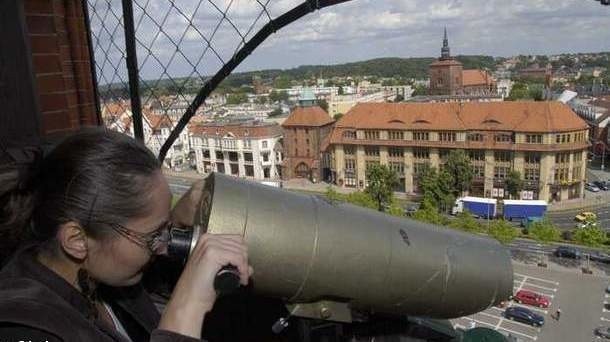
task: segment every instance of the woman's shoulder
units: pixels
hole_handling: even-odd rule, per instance
[[[0,336],[2,336],[3,340],[12,341],[21,341],[25,340],[32,341],[60,342],[64,341],[63,339],[49,332],[39,329],[30,326],[12,323],[4,323],[0,322]]]

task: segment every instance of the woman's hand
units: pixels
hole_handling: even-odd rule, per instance
[[[234,265],[239,271],[241,284],[246,286],[253,271],[248,262],[247,246],[240,235],[226,235],[202,234],[189,258],[162,316],[159,328],[198,338],[200,338],[202,325],[206,313],[211,310],[216,299],[216,293],[214,287],[215,276],[222,267],[229,264]]]

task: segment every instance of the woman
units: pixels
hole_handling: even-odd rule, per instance
[[[203,320],[214,304],[216,296],[213,286],[214,277],[223,265],[232,264],[238,267],[242,284],[246,285],[253,270],[248,265],[246,246],[240,236],[202,234],[188,261],[162,314],[158,313],[140,283],[144,271],[154,257],[166,253],[170,220],[171,193],[155,156],[140,143],[124,135],[97,128],[85,130],[67,138],[45,157],[39,165],[26,168],[13,162],[17,172],[7,174],[17,175],[0,185],[0,203],[3,209],[0,219],[0,232],[4,237],[0,243],[6,244],[9,236],[23,245],[5,265],[0,273],[0,339],[43,341],[188,341],[200,339]],[[13,240],[11,245],[2,246],[3,250],[16,246]]]

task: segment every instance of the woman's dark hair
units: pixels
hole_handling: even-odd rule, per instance
[[[0,217],[0,249],[5,258],[8,251],[13,251],[20,241],[35,240],[43,243],[54,241],[59,225],[72,221],[79,223],[88,234],[94,237],[100,237],[109,232],[107,224],[124,224],[130,219],[146,215],[152,187],[151,176],[160,169],[160,162],[143,144],[123,134],[100,128],[87,128],[68,137],[58,145],[46,156],[29,172],[30,176],[24,177],[24,172],[5,173],[8,179],[0,187],[0,203],[2,210]]]

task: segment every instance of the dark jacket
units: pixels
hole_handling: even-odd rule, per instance
[[[35,245],[30,245],[18,251],[0,271],[0,341],[7,342],[23,340],[56,342],[74,342],[91,341],[107,342],[116,341],[123,342],[126,340],[118,332],[99,319],[95,318],[94,311],[89,302],[79,291],[54,272],[36,260],[37,249]],[[160,319],[159,313],[149,296],[141,285],[123,288],[99,287],[99,296],[112,307],[113,311],[133,341],[167,342],[171,341],[192,342],[200,340],[164,330],[156,329]]]

